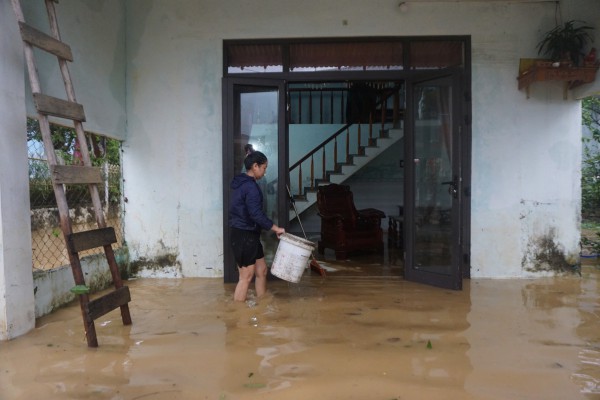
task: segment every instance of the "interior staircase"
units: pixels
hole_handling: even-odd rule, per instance
[[[403,128],[389,128],[382,131],[377,138],[370,139],[368,145],[359,146],[358,153],[349,155],[347,160],[335,163],[333,170],[326,170],[324,178],[314,180],[314,185],[303,187],[302,193],[293,195],[297,210],[291,209],[289,215],[289,220],[292,221],[296,216],[296,211],[300,214],[316,203],[318,186],[332,184],[330,183],[340,184],[344,182],[358,171],[374,160],[391,146],[403,138],[404,134]]]
[[[400,98],[402,87],[402,82],[360,82],[333,87],[310,87],[296,88],[295,94],[290,97],[290,120],[297,124],[338,124],[343,123],[344,125],[308,152],[299,160],[289,167],[290,190],[295,206],[290,208],[289,217],[290,221],[317,202],[317,187],[334,183],[339,184],[345,181],[376,158],[403,137],[402,111]],[[329,115],[325,118],[323,110],[327,108],[327,96],[329,100]],[[334,102],[340,102],[340,106],[335,108],[339,115],[334,115]],[[328,96],[322,93],[331,91]]]

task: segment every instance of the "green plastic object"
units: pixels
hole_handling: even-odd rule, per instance
[[[85,285],[77,285],[70,289],[70,290],[72,293],[77,294],[88,294],[90,291],[89,287],[88,287]]]

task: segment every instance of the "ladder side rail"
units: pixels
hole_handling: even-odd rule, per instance
[[[68,239],[68,250],[74,257],[78,257],[78,252],[101,246],[104,249],[113,281],[116,290],[127,289],[127,286],[123,285],[111,244],[117,241],[114,228],[109,227],[95,230],[75,233],[71,234]],[[120,307],[122,321],[124,325],[131,325],[132,321],[129,309],[128,304],[119,303],[114,305]],[[93,313],[89,314],[92,321],[97,318]],[[86,303],[86,309],[89,313],[90,306]],[[87,296],[87,294],[80,294],[80,296]]]
[[[106,228],[106,223],[97,185],[95,184],[88,185],[94,207],[97,224],[99,228]],[[82,158],[85,166],[92,166],[87,143],[87,138],[84,131],[82,122],[74,120],[74,122]],[[113,283],[116,289],[121,289],[123,285],[111,244],[103,247],[104,248],[110,271],[113,279]],[[72,102],[77,103],[71,77],[66,60],[58,58],[60,68],[63,79],[68,100]],[[53,35],[57,40],[61,41],[54,4],[54,0],[45,0],[47,10],[50,23],[50,28]],[[120,306],[122,320],[125,325],[132,324],[128,304],[126,303]],[[90,315],[88,311],[87,316]]]
[[[88,185],[94,207],[97,224],[99,228],[106,228],[106,223],[97,185],[95,184]],[[88,148],[86,135],[81,121],[74,121],[81,154],[85,166],[91,166],[91,161]],[[118,268],[112,247],[109,245],[104,247],[105,252],[110,271],[113,279],[113,283],[116,289],[120,289],[123,285]],[[77,103],[70,73],[68,67],[67,61],[59,58],[58,60],[65,87],[68,100],[72,102]],[[45,0],[47,10],[52,34],[57,40],[61,41],[57,18],[53,0]],[[128,305],[121,306],[122,319],[124,324],[131,324],[131,320]]]
[[[104,249],[113,281],[116,291],[128,287],[124,286],[122,281],[114,253],[113,249],[111,245],[105,245]],[[124,325],[131,325],[132,321],[128,305],[127,303],[120,305],[120,309],[122,321]]]
[[[60,223],[65,243],[67,243],[68,237],[72,232],[72,228],[70,220],[64,185],[53,182],[53,186],[59,212]],[[80,304],[88,346],[97,348],[98,344],[94,323],[87,311],[89,300],[89,296],[86,294],[78,295]],[[49,121],[47,115],[39,114],[39,123],[47,159],[49,165],[57,165],[57,159],[51,137]],[[40,93],[41,89],[39,79],[35,65],[35,59],[32,45],[23,41],[26,62],[30,84],[32,92]],[[85,285],[85,282],[78,254],[70,251],[67,251],[72,270],[73,275],[76,285]],[[14,12],[19,22],[25,22],[19,0],[11,0]]]
[[[85,166],[91,166],[91,161],[89,153],[87,139],[81,121],[74,120],[74,125],[76,132],[83,161]],[[97,224],[99,228],[105,228],[106,224],[97,185],[90,183],[89,188],[94,208]],[[67,61],[60,58],[58,60],[65,87],[68,100],[77,104],[77,102]],[[50,23],[51,32],[55,39],[61,41],[54,4],[54,0],[45,0],[48,15]]]
[[[39,123],[46,154],[46,158],[51,167],[58,164],[56,155],[52,141],[48,117],[44,114],[39,113]],[[61,184],[55,184],[53,179],[53,185],[57,200],[57,204],[59,211],[61,226],[65,235],[73,233],[69,218],[68,206],[65,199],[64,186]],[[35,64],[35,59],[32,45],[24,41],[23,44],[29,79],[32,92],[37,93],[41,93],[41,88]],[[13,8],[19,22],[25,22],[19,0],[11,0]],[[60,198],[65,201],[59,201]]]

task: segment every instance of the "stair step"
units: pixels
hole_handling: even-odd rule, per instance
[[[321,186],[330,184],[331,182],[329,180],[325,179],[315,179],[315,183],[317,186]],[[327,173],[326,174],[327,176]]]

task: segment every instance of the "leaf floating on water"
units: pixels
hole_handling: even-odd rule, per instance
[[[430,349],[432,349],[432,344],[430,340],[428,340],[427,344],[427,348]]]
[[[251,372],[248,374],[248,378],[251,378],[254,374],[255,373]]]
[[[70,289],[70,290],[72,293],[77,294],[86,294],[90,292],[90,288],[85,285],[77,285]]]

